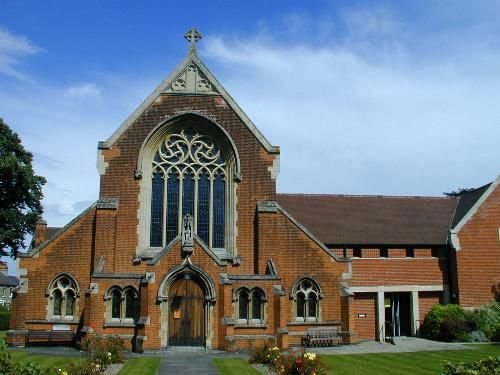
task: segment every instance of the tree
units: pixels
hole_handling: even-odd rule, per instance
[[[45,178],[35,175],[32,166],[32,154],[25,150],[18,135],[10,129],[8,125],[0,117],[0,255],[9,255],[16,258],[19,249],[24,248],[24,239],[27,234],[33,233],[36,223],[41,217],[43,210],[41,203],[43,196],[42,187],[46,182]]]
[[[448,197],[458,197],[464,194],[473,190],[475,189],[473,188],[459,188],[459,189],[449,192],[443,192],[444,195]]]

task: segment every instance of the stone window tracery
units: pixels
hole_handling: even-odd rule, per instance
[[[105,299],[107,303],[107,313],[106,311],[107,320],[113,322],[131,323],[137,320],[139,316],[139,298],[136,290],[132,287],[127,287],[123,289],[116,286],[110,289],[106,295]]]
[[[72,320],[76,314],[76,305],[78,294],[78,288],[76,282],[69,276],[64,274],[56,277],[51,283],[48,288],[49,308],[48,307],[49,315],[49,319],[61,319]]]
[[[235,297],[234,299],[236,303],[235,309],[237,322],[241,324],[250,324],[248,323],[260,324],[265,321],[265,305],[267,301],[264,292],[259,288],[257,287],[250,290],[246,288],[241,288],[235,293]]]
[[[309,278],[303,278],[297,282],[293,290],[293,296],[295,311],[295,319],[298,321],[320,321],[320,301],[321,295],[319,285],[313,280]]]
[[[152,162],[152,168],[150,230],[150,247],[165,247],[180,234],[182,219],[187,213],[194,218],[195,232],[207,246],[214,248],[225,248],[226,204],[227,179],[226,162],[217,144],[211,137],[191,129],[185,129],[177,133],[168,135],[157,149]]]

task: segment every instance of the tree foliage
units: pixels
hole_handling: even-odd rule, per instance
[[[33,232],[36,223],[41,217],[43,211],[41,200],[43,196],[42,187],[46,182],[45,178],[36,175],[33,170],[32,163],[32,154],[25,150],[18,135],[10,129],[8,125],[0,117],[0,255],[10,255],[15,257],[20,249],[24,247],[24,239],[26,235]]]
[[[473,188],[459,188],[459,189],[451,191],[452,192],[443,192],[444,195],[450,197],[458,197],[464,194],[473,190],[475,189]]]

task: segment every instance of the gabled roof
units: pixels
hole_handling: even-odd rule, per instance
[[[476,189],[466,192],[459,196],[459,202],[452,224],[451,228],[453,229],[453,232],[458,232],[465,224],[475,213],[480,206],[486,199],[496,187],[500,181],[500,176],[498,176],[496,180],[490,183]]]
[[[457,198],[368,196],[322,195],[289,194],[277,194],[277,202],[325,244],[332,245],[446,245],[448,237],[448,232],[458,202]]]
[[[99,148],[110,148],[120,137],[159,96],[163,93],[169,93],[179,95],[218,95],[222,96],[239,117],[249,130],[259,141],[266,150],[271,153],[279,153],[279,147],[271,145],[269,142],[250,119],[243,111],[210,71],[200,59],[197,55],[196,49],[190,48],[189,52],[185,59],[176,67],[174,71],[161,82],[158,86],[144,101],[121,125],[106,141],[99,143]]]
[[[13,276],[9,276],[2,273],[0,273],[0,286],[6,286],[13,287],[17,286],[19,281],[18,280],[17,278]]]

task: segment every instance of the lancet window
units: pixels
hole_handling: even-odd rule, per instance
[[[77,289],[76,284],[72,278],[66,275],[61,275],[54,279],[49,287],[49,309],[52,319],[73,319],[76,309]]]
[[[315,321],[319,320],[319,307],[320,297],[319,286],[312,280],[308,278],[305,278],[298,281],[294,289],[293,298],[295,303],[296,321]]]

